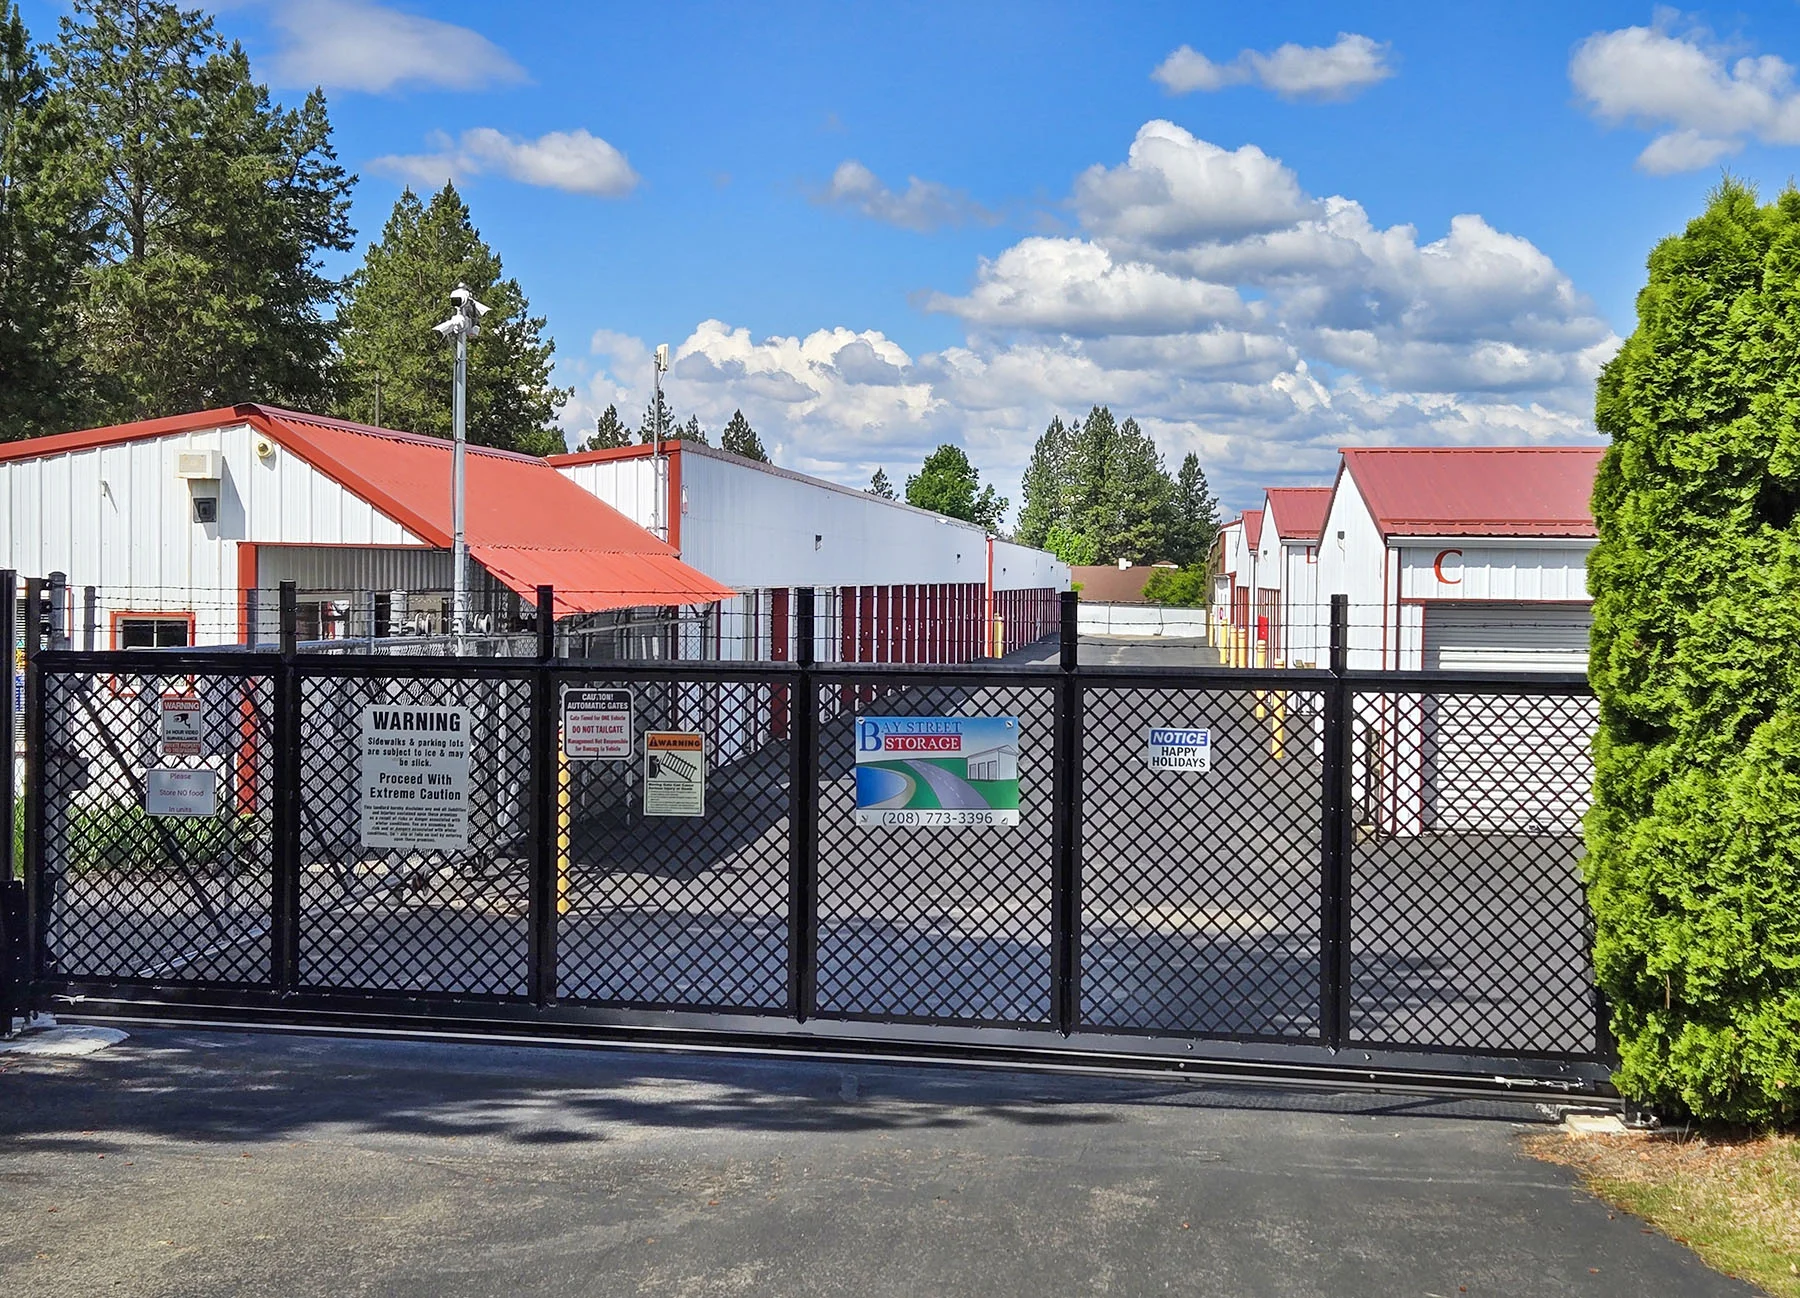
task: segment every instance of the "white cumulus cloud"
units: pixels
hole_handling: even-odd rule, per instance
[[[1596,118],[1610,125],[1633,125],[1659,132],[1639,155],[1638,167],[1655,175],[1708,167],[1741,149],[1747,138],[1778,146],[1800,144],[1800,96],[1793,66],[1776,55],[1736,54],[1699,29],[1678,33],[1671,28],[1672,14],[1659,14],[1656,25],[1595,33],[1579,44],[1570,62],[1570,81]]]
[[[310,86],[381,93],[411,85],[466,90],[526,80],[526,73],[502,48],[469,28],[387,7],[369,0],[280,0],[271,13],[271,24],[283,39],[266,66],[275,85]]]
[[[433,137],[430,150],[419,154],[382,156],[371,161],[371,168],[425,187],[435,187],[447,180],[463,181],[484,174],[497,174],[527,185],[607,198],[623,197],[633,191],[640,179],[620,150],[584,129],[551,132],[532,140],[486,127],[467,130],[454,139],[441,133]]]
[[[1331,46],[1306,46],[1289,42],[1267,53],[1244,49],[1234,59],[1220,63],[1184,44],[1167,56],[1150,75],[1172,93],[1211,92],[1242,84],[1256,84],[1288,99],[1345,100],[1395,74],[1389,60],[1390,46],[1359,34],[1341,33]]]
[[[885,184],[868,167],[854,159],[847,159],[836,168],[829,183],[814,197],[819,204],[848,208],[868,218],[920,232],[968,224],[994,224],[998,216],[971,199],[967,194],[940,183],[909,176],[905,189],[896,191]]]
[[[913,355],[879,331],[824,328],[799,336],[756,337],[743,327],[707,319],[679,344],[664,388],[674,407],[715,432],[741,407],[780,463],[860,487],[878,464],[899,482],[941,441],[957,441],[1014,505],[1032,442],[1053,414],[1082,417],[1094,403],[1140,420],[1172,465],[1192,449],[1229,505],[1253,504],[1262,485],[1330,481],[1336,447],[1348,444],[1483,444],[1590,440],[1593,379],[1619,340],[1561,269],[1531,241],[1467,212],[1425,236],[1411,225],[1378,226],[1352,197],[1310,194],[1290,167],[1252,146],[1229,151],[1164,121],[1143,125],[1123,161],[1082,172],[1070,196],[1079,229],[1067,236],[1028,235],[974,266],[964,291],[923,294],[922,304],[964,323],[959,343]],[[615,400],[633,423],[649,397],[649,350],[634,337],[598,335],[567,420],[572,435]]]

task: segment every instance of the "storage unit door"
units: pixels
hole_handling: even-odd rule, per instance
[[[1590,797],[1585,758],[1593,722],[1593,703],[1563,696],[1427,695],[1423,718],[1424,828],[1444,832],[1504,834],[1577,834]],[[1424,665],[1427,670],[1469,671],[1585,672],[1591,611],[1587,606],[1458,603],[1427,605],[1424,616]]]
[[[1586,604],[1472,603],[1430,603],[1424,613],[1424,668],[1428,670],[1586,672],[1591,610]]]

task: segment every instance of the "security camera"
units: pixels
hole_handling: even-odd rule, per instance
[[[450,299],[454,309],[460,310],[465,302],[473,301],[473,295],[466,285],[459,285],[450,292]]]

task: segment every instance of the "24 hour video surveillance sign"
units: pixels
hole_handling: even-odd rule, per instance
[[[856,824],[885,827],[1016,825],[1020,823],[1018,770],[1020,726],[1018,717],[859,717],[855,727]]]

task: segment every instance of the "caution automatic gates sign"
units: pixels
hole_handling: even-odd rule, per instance
[[[865,826],[894,827],[1019,825],[1020,819],[1018,765],[1021,728],[1018,717],[861,717],[855,724],[855,823]]]

